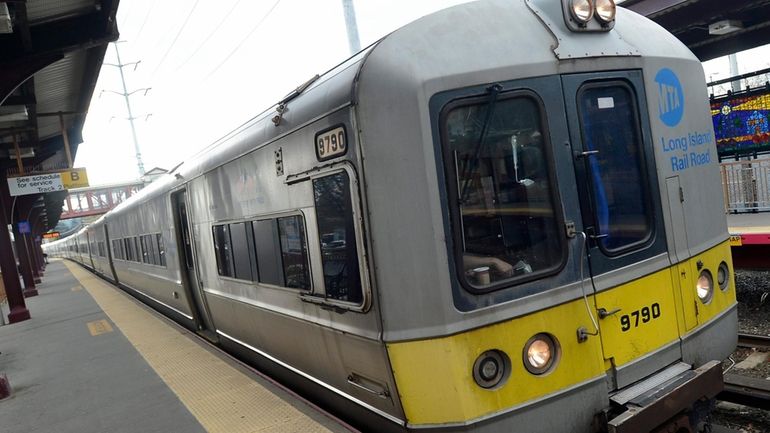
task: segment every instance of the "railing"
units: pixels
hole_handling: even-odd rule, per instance
[[[770,159],[730,162],[722,162],[721,167],[722,185],[726,211],[732,213],[762,211],[770,211]]]

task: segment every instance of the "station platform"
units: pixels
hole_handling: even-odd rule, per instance
[[[39,296],[26,299],[32,318],[12,325],[0,326],[0,375],[6,375],[12,389],[11,396],[0,401],[0,431],[6,433],[55,432],[59,433],[210,432],[224,433],[249,432],[350,432],[355,430],[205,342],[189,331],[171,322],[118,289],[74,263],[53,259],[47,267],[43,283],[38,286]]]
[[[770,212],[762,212],[760,213],[752,213],[730,214],[727,215],[728,230],[731,236],[731,246],[756,245],[761,245],[770,244]]]
[[[728,230],[730,235],[730,242],[733,260],[733,264],[737,269],[770,270],[770,212],[752,213],[731,214],[727,215]]]

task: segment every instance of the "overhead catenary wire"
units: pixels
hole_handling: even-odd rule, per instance
[[[136,34],[137,34],[137,38],[136,38],[135,42],[141,39],[143,29],[144,29],[148,21],[151,14],[155,7],[159,2],[156,0],[154,0],[151,5],[144,17],[141,25],[139,29]]]
[[[125,26],[125,24],[128,20],[133,10],[132,6],[134,6],[136,2],[134,1],[135,2],[130,2],[127,10],[125,15],[123,15],[123,19],[121,21],[119,25],[120,27]]]
[[[206,75],[206,79],[210,77],[220,69],[242,46],[261,26],[272,13],[281,2],[283,0],[277,0],[270,8],[266,13],[256,24],[251,30],[219,64],[210,72]]]
[[[182,25],[177,32],[172,42],[164,53],[157,65],[155,69],[151,72],[151,79],[153,78],[164,63],[168,55],[172,50],[189,21],[192,15],[196,9],[198,4],[200,0],[196,0],[192,7],[188,13]]]
[[[199,52],[202,47],[206,45],[211,38],[216,34],[241,2],[243,0],[237,0],[230,9],[227,13],[219,22],[213,30],[209,33],[201,44],[199,44],[195,50],[177,67],[176,71],[178,71],[182,68]]]

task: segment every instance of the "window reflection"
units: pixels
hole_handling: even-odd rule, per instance
[[[560,234],[554,209],[548,166],[538,104],[530,97],[517,97],[498,101],[494,100],[453,108],[445,119],[445,134],[456,170],[457,203],[459,207],[461,239],[457,239],[462,255],[462,270],[467,283],[474,287],[483,288],[508,280],[513,280],[558,266],[562,257]],[[491,105],[492,113],[487,115]]]
[[[643,173],[644,166],[642,145],[635,113],[635,101],[627,86],[617,85],[589,88],[580,94],[580,105],[584,144],[587,150],[595,150],[599,152],[589,156],[588,165],[594,211],[601,247],[610,253],[647,240],[651,232],[651,219],[646,179]]]
[[[321,246],[322,260],[326,293],[327,297],[340,300],[358,303],[362,302],[363,298],[361,285],[353,217],[349,178],[346,171],[331,175],[313,181],[316,214]]]
[[[285,285],[292,288],[308,289],[310,288],[308,271],[307,266],[307,252],[306,248],[303,222],[301,216],[292,216],[278,219],[278,223],[280,243],[283,265]]]
[[[213,227],[214,235],[215,252],[218,270],[219,275],[231,277],[234,276],[231,252],[231,243],[228,225],[219,225]]]

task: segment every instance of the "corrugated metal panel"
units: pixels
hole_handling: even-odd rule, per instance
[[[87,58],[87,51],[78,51],[68,55],[63,59],[43,69],[35,75],[35,92],[37,100],[37,113],[45,113],[76,111],[81,108],[77,104],[80,99]],[[41,140],[60,134],[60,127],[58,117],[38,117],[38,133]],[[73,116],[65,116],[65,124],[70,127]]]
[[[28,21],[32,24],[66,16],[75,15],[95,9],[96,5],[96,0],[27,0],[27,13]]]

